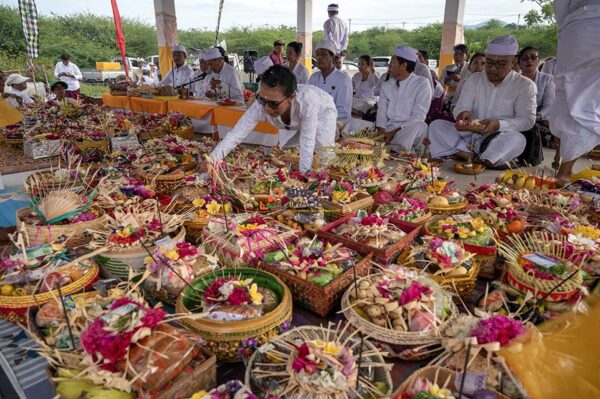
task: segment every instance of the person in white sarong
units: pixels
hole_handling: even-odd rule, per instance
[[[336,107],[331,96],[322,90],[310,85],[297,85],[295,75],[287,68],[280,65],[274,65],[262,75],[258,94],[256,100],[234,127],[217,146],[211,154],[211,159],[223,159],[250,134],[258,122],[266,121],[280,129],[279,140],[279,146],[283,148],[296,147],[300,152],[299,169],[303,173],[311,170],[314,151],[318,154],[323,167],[334,157],[332,149],[335,145],[336,124],[337,114]]]
[[[521,132],[528,131],[534,126],[536,115],[536,87],[534,82],[510,69],[518,49],[518,43],[514,37],[508,35],[496,38],[487,46],[486,55],[485,71],[472,74],[464,83],[460,97],[453,112],[458,124],[471,124],[477,119],[480,127],[477,133],[466,131],[459,131],[454,123],[442,120],[434,120],[429,127],[430,151],[433,157],[438,159],[454,155],[467,160],[472,155],[478,156],[480,162],[490,168],[502,167],[522,154],[526,145],[526,138]],[[488,144],[484,151],[480,150],[486,136],[499,132]]]
[[[187,49],[184,47],[179,45],[175,45],[172,50],[173,61],[174,65],[164,78],[157,84],[160,86],[171,85],[176,88],[181,86],[190,82],[194,73],[192,67],[186,63],[187,57]]]
[[[210,69],[211,73],[204,79],[206,83],[201,87],[199,97],[207,97],[215,100],[221,98],[230,98],[238,102],[244,103],[243,86],[240,74],[232,66],[225,62],[224,56],[219,48],[214,47],[204,52],[204,57]]]
[[[385,136],[386,142],[390,144],[392,152],[411,151],[418,149],[427,132],[427,127],[425,119],[431,103],[432,95],[432,88],[426,79],[413,73],[418,60],[416,50],[406,46],[397,46],[391,59],[389,71],[391,78],[382,84],[378,105],[376,125],[380,133]]]
[[[191,86],[192,91],[196,97],[200,97],[199,94],[203,92],[206,83],[206,79],[210,73],[209,67],[205,57],[205,52],[201,51],[198,55],[199,69],[195,71],[192,77],[192,81],[196,81]]]
[[[338,16],[339,10],[339,6],[336,4],[330,4],[327,9],[329,17],[324,23],[323,27],[324,37],[324,41],[331,41],[334,45],[334,55],[345,55],[348,44],[348,28],[344,21]]]
[[[294,41],[287,44],[286,53],[286,62],[283,64],[286,66],[293,72],[296,77],[298,84],[307,84],[309,79],[309,73],[307,68],[300,61],[300,57],[303,46],[303,43]]]
[[[563,0],[553,2],[558,28],[557,62],[554,77],[556,88],[554,104],[550,111],[550,131],[560,139],[560,160],[562,160],[557,176],[559,184],[565,184],[569,182],[573,167],[578,158],[600,145],[600,0]]]
[[[323,90],[332,96],[337,109],[337,117],[341,124],[345,124],[351,119],[352,97],[352,80],[348,75],[335,68],[333,61],[335,56],[335,46],[332,42],[322,41],[316,45],[316,58],[319,71],[312,74],[309,80],[309,84],[317,87]]]

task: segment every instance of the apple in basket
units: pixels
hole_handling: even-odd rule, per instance
[[[230,105],[234,103],[234,101],[230,98],[226,98],[222,100],[222,103],[225,105]]]

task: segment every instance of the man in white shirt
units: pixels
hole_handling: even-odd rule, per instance
[[[190,65],[186,65],[187,55],[187,51],[185,47],[178,45],[174,45],[172,52],[174,65],[164,78],[157,84],[161,86],[170,85],[177,89],[190,82],[194,72]]]
[[[337,4],[329,4],[328,9],[329,19],[326,20],[323,26],[324,34],[324,41],[329,41],[334,43],[334,55],[345,55],[348,44],[348,27],[342,19],[338,17],[339,7]]]
[[[2,97],[7,99],[14,107],[18,107],[20,105],[29,105],[34,104],[34,102],[29,95],[26,94],[27,84],[26,82],[30,80],[30,78],[22,76],[19,74],[10,74],[6,80],[5,85],[5,89]]]
[[[79,80],[83,79],[82,75],[78,66],[71,62],[69,54],[63,53],[61,56],[61,61],[56,64],[54,72],[54,77],[68,84],[68,88],[65,93],[65,97],[77,99],[80,94],[80,87]]]
[[[514,37],[508,35],[496,38],[489,44],[486,50],[485,72],[473,73],[465,82],[459,99],[453,111],[457,124],[441,120],[433,121],[429,128],[430,150],[434,159],[455,155],[466,160],[471,154],[478,156],[482,163],[490,168],[501,168],[522,154],[526,145],[526,139],[522,133],[531,129],[534,125],[536,117],[536,87],[534,82],[510,69],[518,49],[518,43]],[[477,126],[477,132],[457,130],[457,126],[467,128],[471,125]]]
[[[191,89],[195,97],[200,97],[200,93],[203,93],[204,88],[203,88],[206,83],[206,79],[210,73],[210,70],[207,63],[204,51],[201,51],[198,56],[199,65],[199,69],[195,71],[192,77],[192,81],[196,81],[192,85]]]
[[[425,119],[431,103],[432,91],[430,83],[424,78],[413,73],[418,62],[417,53],[415,49],[405,46],[397,46],[389,66],[390,79],[382,84],[381,91],[379,98],[376,125],[380,134],[384,136],[387,143],[391,143],[391,152],[413,151],[418,148],[427,132],[427,127]]]
[[[309,84],[317,87],[328,93],[333,97],[338,113],[337,121],[341,122],[346,122],[351,119],[352,97],[352,81],[350,77],[334,67],[334,60],[336,48],[333,42],[329,41],[322,41],[316,45],[316,58],[319,71],[312,74],[309,80]]]
[[[244,102],[242,81],[239,72],[226,62],[224,58],[225,56],[218,47],[214,47],[205,52],[205,58],[210,69],[211,73],[204,79],[206,83],[203,86],[199,95],[201,97],[207,97],[216,100],[220,98],[230,98],[238,102]]]

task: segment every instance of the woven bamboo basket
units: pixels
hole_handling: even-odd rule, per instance
[[[479,264],[475,258],[471,259],[472,265],[468,274],[461,276],[448,277],[437,275],[431,277],[436,281],[446,290],[450,292],[455,292],[462,300],[466,302],[470,301],[473,292],[476,284],[480,269]],[[458,298],[455,298],[455,302],[459,302]]]
[[[439,283],[442,288],[451,293],[455,293],[465,302],[469,302],[477,282],[477,278],[480,270],[479,264],[474,257],[470,261],[472,266],[467,274],[462,276],[445,276],[442,274],[431,274],[431,278],[435,281]],[[416,265],[415,261],[412,256],[410,248],[397,257],[396,263],[419,270]],[[459,304],[461,303],[458,297],[454,297],[454,301]]]
[[[439,325],[437,329],[423,332],[397,331],[379,326],[366,319],[360,310],[355,309],[351,302],[350,297],[354,292],[354,283],[346,290],[343,296],[341,305],[345,316],[348,322],[368,336],[377,341],[377,346],[382,348],[388,353],[390,357],[397,357],[401,359],[411,361],[424,359],[432,356],[431,349],[442,344],[441,343],[443,332],[452,322],[460,312],[453,301],[449,300],[450,312],[450,316]],[[377,275],[371,275],[358,280],[355,284],[359,284],[362,280],[372,279]]]
[[[67,242],[72,243],[81,242],[86,240],[86,232],[90,229],[100,229],[106,224],[106,215],[104,214],[93,220],[81,222],[73,224],[63,225],[33,225],[25,223],[23,219],[26,215],[32,213],[32,208],[27,207],[19,209],[16,216],[16,223],[19,228],[24,227],[25,231],[32,243],[45,243],[55,241],[60,237],[72,235]]]
[[[5,138],[5,142],[9,147],[22,148],[24,143],[24,139],[22,138]]]
[[[95,261],[99,264],[103,278],[115,278],[123,280],[129,280],[130,270],[135,274],[141,274],[145,269],[144,259],[149,256],[147,251],[143,248],[139,247],[132,247],[119,250],[107,251],[95,257]],[[172,240],[176,242],[184,241],[186,234],[185,228],[181,228],[177,235]],[[154,246],[147,248],[151,253],[154,249]]]
[[[438,206],[440,207],[433,206],[428,204],[427,207],[433,215],[451,215],[463,213],[467,208],[468,204],[468,200],[465,198],[461,203],[444,206]]]
[[[190,140],[194,138],[194,130],[193,126],[182,126],[178,128],[170,130],[168,133],[182,138]]]
[[[328,393],[316,391],[314,387],[309,384],[302,384],[294,378],[295,383],[299,385],[300,389],[283,397],[298,399],[320,399],[331,398],[335,399],[346,398],[370,398],[374,399],[389,398],[393,383],[389,368],[384,362],[384,358],[372,342],[365,339],[362,343],[363,352],[371,354],[362,359],[362,365],[357,374],[360,375],[358,393],[350,392],[336,392],[329,391]],[[245,384],[254,392],[262,397],[265,393],[265,387],[268,383],[260,383],[260,379],[256,375],[256,371],[264,370],[262,364],[267,358],[269,363],[266,369],[281,372],[295,373],[290,366],[293,359],[282,360],[278,363],[279,358],[277,354],[264,353],[259,350],[254,352],[248,363],[245,373]],[[287,342],[293,342],[297,339],[327,342],[336,336],[335,328],[326,328],[322,326],[299,326],[274,339],[274,350],[289,353],[280,343]],[[363,387],[364,380],[375,386],[384,386],[389,389],[387,394],[380,392],[376,394],[366,393]],[[347,345],[356,345],[360,339],[358,336],[349,337],[351,331],[347,331],[338,337],[342,342],[348,339]],[[282,384],[290,384],[292,380],[287,373],[276,381]],[[358,354],[356,348],[354,352],[356,366],[358,367]],[[276,387],[284,392],[287,387],[278,386]],[[352,386],[352,391],[357,387]]]
[[[456,383],[456,378],[457,374],[455,371],[445,368],[437,366],[427,366],[417,370],[406,379],[394,393],[391,397],[396,397],[412,388],[419,379],[425,379],[441,387],[445,387],[454,393],[458,392],[460,388]],[[494,393],[495,393],[498,399],[509,399],[509,397],[490,389]],[[445,385],[447,381],[449,385]]]
[[[319,203],[324,210],[326,222],[332,222],[363,209],[369,210],[372,206],[374,202],[373,197],[367,193],[357,193],[354,201],[344,204],[328,200],[323,200]]]
[[[65,142],[73,145],[83,151],[96,150],[100,150],[104,155],[110,153],[110,142],[107,138],[102,140],[85,140],[81,141],[69,140],[65,140]]]
[[[205,274],[196,279],[191,285],[202,292],[218,277],[238,276],[240,279],[251,278],[261,287],[269,287],[278,297],[279,303],[275,309],[258,318],[238,321],[218,321],[206,319],[182,319],[181,324],[207,341],[206,346],[211,353],[216,355],[218,360],[222,362],[241,362],[239,351],[243,341],[253,337],[263,344],[280,334],[280,329],[283,324],[292,320],[292,298],[289,288],[277,277],[262,270],[238,268],[240,269],[225,269]],[[196,295],[188,286],[177,300],[176,313],[190,313],[193,309],[195,302],[192,298]]]
[[[354,272],[352,268],[347,270],[326,286],[320,286],[313,282],[302,279],[288,272],[279,269],[275,266],[266,264],[261,261],[259,268],[273,274],[282,280],[290,289],[295,303],[325,318],[334,307],[354,278]],[[370,274],[372,253],[363,258],[355,265],[357,277],[364,277]]]
[[[201,241],[202,233],[203,229],[207,226],[210,220],[209,218],[200,217],[196,217],[196,219],[188,222],[184,223],[184,226],[186,230],[186,236],[188,240],[193,240],[197,242]]]
[[[479,266],[479,276],[488,279],[493,279],[496,277],[498,265],[499,265],[497,253],[497,245],[489,246],[479,246],[466,243],[463,243],[465,250],[475,254],[475,258]],[[441,216],[435,216],[425,224],[424,233],[430,236],[437,236],[429,230],[429,227],[438,220],[439,220]]]
[[[138,136],[139,140],[149,140],[155,138],[161,138],[165,136],[166,136],[166,131],[165,131],[161,128],[155,128],[155,129],[144,131],[139,133]]]
[[[145,180],[147,184],[153,185],[156,191],[160,193],[170,193],[174,191],[184,183],[184,179],[188,176],[195,175],[198,171],[200,167],[197,167],[181,173],[163,175],[165,174],[157,175],[152,175],[144,172],[140,172],[139,175],[141,177]]]
[[[42,293],[34,295],[22,296],[0,296],[0,318],[15,323],[26,324],[28,316],[29,309],[46,303],[59,296],[58,291],[54,291]],[[83,275],[80,279],[60,288],[64,296],[70,295],[84,290],[91,287],[94,282],[98,279],[99,269],[97,265],[92,264],[89,271]]]

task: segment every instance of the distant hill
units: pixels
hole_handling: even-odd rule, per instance
[[[465,25],[464,28],[466,30],[474,30],[479,29],[484,27],[488,24],[490,20],[487,20],[474,25]],[[500,23],[502,27],[503,27],[510,24],[508,23],[503,21],[497,20],[493,20]]]

